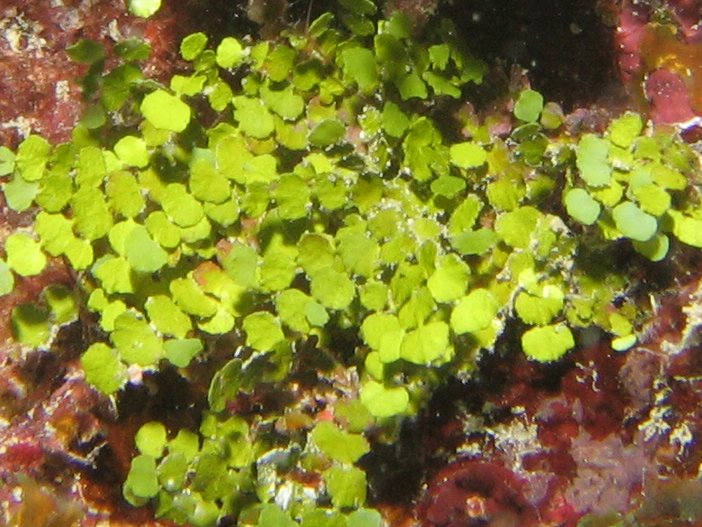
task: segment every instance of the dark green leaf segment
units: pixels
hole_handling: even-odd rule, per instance
[[[143,43],[122,43],[122,63],[104,72],[104,52],[87,40],[69,48],[72,58],[92,65],[90,108],[68,144],[52,145],[37,135],[29,135],[15,152],[0,146],[0,171],[6,203],[17,212],[36,211],[34,224],[7,237],[0,266],[0,294],[10,294],[17,278],[40,275],[51,258],[63,258],[79,277],[78,293],[54,288],[45,292],[39,305],[19,305],[12,314],[17,342],[27,346],[49,347],[53,326],[75,321],[79,307],[93,313],[102,335],[85,350],[81,361],[87,380],[103,393],[115,395],[146,372],[175,367],[187,378],[195,365],[216,364],[199,430],[167,430],[158,422],[146,423],[135,437],[138,451],[124,486],[124,496],[132,505],[154,504],[156,515],[189,525],[211,527],[224,517],[236,517],[241,525],[378,527],[382,518],[367,505],[366,473],[358,465],[373,440],[391,440],[401,418],[415,414],[438,384],[450,375],[470,373],[481,351],[492,350],[508,324],[518,328],[522,352],[535,361],[556,361],[576,345],[576,328],[596,326],[610,334],[617,350],[635,345],[641,315],[632,301],[613,301],[630,283],[611,263],[613,242],[623,239],[647,260],[663,261],[674,242],[702,248],[700,194],[690,175],[698,168],[695,154],[674,136],[646,131],[640,117],[630,112],[613,121],[605,133],[574,138],[561,132],[559,108],[531,89],[514,94],[514,130],[507,140],[492,136],[487,124],[458,111],[469,86],[482,82],[486,66],[469,53],[449,21],[432,21],[418,36],[402,12],[380,20],[374,2],[349,0],[314,21],[304,32],[289,30],[273,41],[231,36],[212,44],[203,32],[188,36],[179,48],[192,73],[174,76],[167,86],[144,78],[138,63],[146,57]],[[293,398],[280,414],[245,418],[231,410],[238,396],[266,387],[290,387],[302,354],[312,349],[331,391],[323,392],[325,414]]]

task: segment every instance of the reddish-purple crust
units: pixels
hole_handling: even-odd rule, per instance
[[[652,2],[636,2],[627,0],[619,7],[615,37],[618,66],[622,80],[643,111],[647,111],[654,124],[675,125],[684,130],[699,127],[702,114],[702,5],[696,0],[670,0],[654,7]]]
[[[702,360],[698,343],[700,286],[698,277],[664,296],[645,332],[642,344],[622,354],[611,350],[606,340],[578,350],[557,366],[532,363],[519,354],[505,358],[485,357],[480,380],[471,382],[442,395],[452,402],[435,402],[420,426],[426,435],[423,445],[431,465],[443,466],[429,481],[414,513],[424,527],[442,527],[452,525],[503,525],[501,518],[519,513],[519,521],[511,525],[553,525],[575,527],[585,514],[611,511],[624,514],[635,511],[642,525],[660,525],[667,521],[678,521],[678,505],[671,503],[685,495],[702,496],[695,484],[702,456],[700,441],[702,434]],[[481,524],[463,504],[473,504],[480,502],[484,513]],[[658,503],[658,510],[647,505],[652,498]],[[673,525],[696,525],[695,519]]]

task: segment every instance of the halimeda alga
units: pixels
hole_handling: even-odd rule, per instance
[[[383,517],[374,509],[372,452],[399,442],[403,426],[428,406],[435,391],[460,379],[468,384],[481,377],[478,361],[503,354],[531,368],[551,367],[577,345],[592,344],[592,335],[622,352],[635,347],[648,320],[646,284],[639,274],[677,254],[695,255],[701,245],[697,154],[674,134],[648,129],[639,114],[627,111],[601,131],[567,134],[559,107],[528,86],[514,92],[508,133],[492,134],[488,121],[466,111],[462,101],[487,78],[487,65],[469,53],[451,21],[439,20],[414,33],[410,19],[400,11],[382,19],[374,2],[344,2],[312,21],[305,31],[291,29],[272,41],[232,35],[213,43],[203,32],[185,37],[179,51],[191,68],[163,83],[149,78],[139,68],[150,52],[143,42],[127,40],[117,46],[118,64],[106,64],[102,47],[85,39],[67,50],[76,61],[86,64],[89,108],[69,142],[56,145],[33,133],[14,150],[0,148],[4,196],[11,211],[31,213],[32,221],[6,237],[1,281],[5,295],[61,258],[76,281],[69,287],[48,287],[38,303],[20,303],[11,311],[15,340],[26,347],[47,349],[55,342],[60,327],[77,323],[87,328],[79,366],[88,382],[117,403],[138,385],[158,391],[160,376],[176,377],[192,391],[186,419],[149,420],[133,431],[136,450],[122,484],[125,499],[134,506],[152,504],[157,517],[191,525],[331,523],[379,526]],[[537,522],[541,494],[524,492],[518,476],[471,458],[433,482],[416,510],[427,526],[522,516],[522,522]],[[437,505],[456,476],[457,486],[470,488],[470,508]],[[592,433],[575,404],[570,418],[583,444]],[[632,459],[638,454],[611,437],[607,451]],[[537,411],[544,423],[559,413],[548,404]],[[570,457],[583,466],[587,455]]]

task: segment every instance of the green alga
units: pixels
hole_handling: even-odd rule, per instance
[[[401,420],[417,413],[437,386],[454,374],[469,375],[481,355],[510,333],[520,337],[510,344],[535,361],[556,361],[577,345],[579,329],[595,326],[610,334],[618,351],[634,345],[643,313],[624,294],[630,279],[613,263],[621,241],[649,261],[662,261],[677,242],[699,247],[699,189],[688,176],[698,167],[695,155],[680,139],[646,131],[639,116],[630,112],[613,121],[606,133],[572,138],[560,130],[561,110],[532,89],[514,93],[514,129],[506,141],[491,136],[484,122],[463,123],[458,107],[471,85],[481,83],[487,67],[466,50],[450,21],[437,21],[415,36],[407,16],[399,12],[382,21],[373,2],[341,2],[336,14],[326,13],[302,32],[288,29],[273,42],[234,35],[212,43],[203,32],[185,37],[179,51],[195,73],[175,76],[167,86],[144,78],[138,63],[145,58],[144,46],[130,40],[119,48],[123,63],[105,72],[102,49],[86,40],[69,48],[73,58],[92,65],[85,85],[101,87],[89,96],[91,107],[69,144],[53,146],[37,135],[27,136],[15,153],[0,148],[0,172],[8,176],[2,190],[14,211],[39,208],[32,226],[8,236],[0,272],[0,293],[9,294],[16,278],[41,274],[50,258],[63,258],[78,275],[76,304],[94,314],[101,330],[80,359],[87,380],[103,393],[117,396],[143,374],[175,367],[187,380],[194,366],[207,365],[211,380],[199,430],[168,430],[160,423],[147,423],[135,436],[138,450],[124,485],[124,497],[135,506],[152,502],[157,515],[185,524],[208,526],[236,516],[242,525],[303,525],[320,516],[352,527],[379,525],[377,512],[367,509],[367,477],[359,463],[377,438],[392,438]],[[53,291],[37,305],[19,305],[12,314],[16,340],[30,346],[48,346],[51,326],[73,321],[68,303]],[[260,390],[289,394],[273,414],[239,416],[236,403]],[[320,408],[304,407],[300,393],[302,372],[311,376]],[[445,115],[431,110],[441,100]],[[312,476],[290,479],[291,472]]]

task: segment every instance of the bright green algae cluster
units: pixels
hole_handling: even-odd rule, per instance
[[[649,132],[637,114],[627,113],[612,122],[605,133],[571,137],[562,130],[560,109],[529,88],[515,95],[513,132],[504,140],[490,135],[488,125],[460,111],[461,98],[486,75],[486,66],[467,51],[449,20],[432,23],[417,36],[403,13],[380,20],[374,2],[346,0],[303,30],[285,32],[275,42],[229,37],[213,44],[203,32],[190,35],[180,45],[181,56],[192,65],[191,75],[175,75],[167,86],[144,77],[138,64],[149,55],[145,44],[129,40],[116,47],[122,63],[106,72],[102,48],[86,40],[68,49],[73,58],[90,65],[85,81],[91,105],[69,144],[54,145],[32,134],[14,152],[0,146],[0,173],[7,206],[18,212],[37,210],[33,224],[9,235],[0,267],[0,293],[11,293],[16,276],[38,276],[52,257],[64,258],[79,279],[76,292],[56,285],[46,289],[39,304],[17,305],[12,314],[16,340],[30,347],[47,347],[57,326],[76,320],[80,310],[93,314],[101,335],[80,359],[88,382],[111,396],[147,372],[170,366],[189,378],[192,365],[216,362],[199,430],[168,430],[158,421],[145,424],[135,438],[137,453],[124,486],[124,497],[133,505],[153,504],[157,515],[188,525],[211,526],[224,517],[237,517],[241,525],[372,527],[381,525],[381,516],[367,505],[367,476],[358,461],[370,450],[369,439],[391,441],[401,419],[417,413],[437,386],[450,376],[469,376],[482,349],[492,351],[507,327],[515,328],[523,351],[535,361],[556,361],[576,345],[574,329],[595,326],[611,335],[613,348],[623,351],[636,343],[636,328],[647,318],[625,294],[631,279],[612,263],[622,242],[653,262],[664,260],[674,242],[702,248],[702,215],[695,153],[672,134]],[[291,399],[279,415],[251,417],[231,412],[233,400],[264,385],[292,387],[305,364],[318,366],[328,386],[325,419]]]

